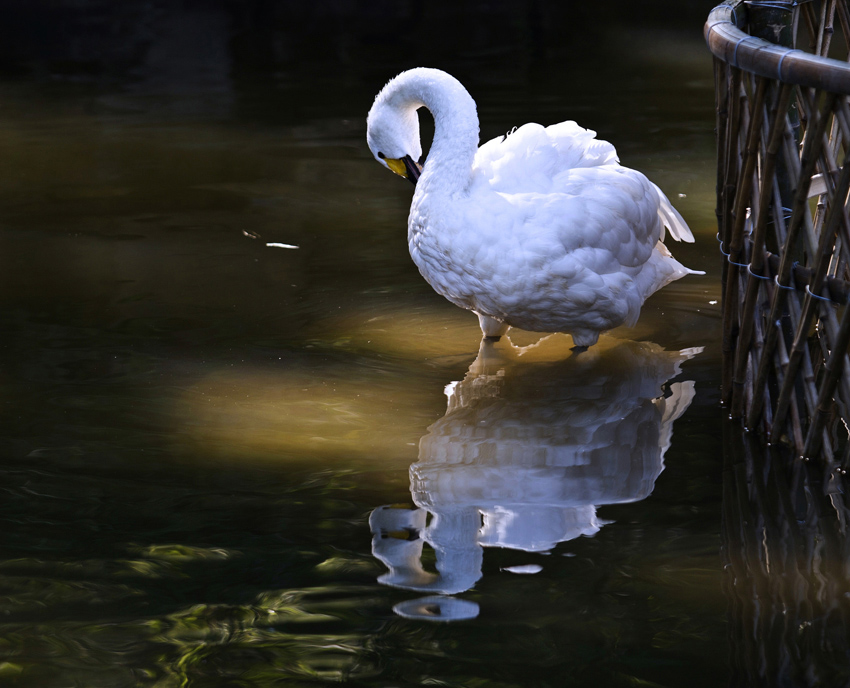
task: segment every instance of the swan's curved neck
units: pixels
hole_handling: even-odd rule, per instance
[[[397,78],[394,89],[387,95],[388,104],[401,110],[407,110],[414,114],[415,110],[424,106],[432,113],[435,125],[435,134],[422,175],[417,183],[417,188],[442,191],[452,193],[465,190],[469,185],[474,157],[478,147],[479,133],[479,124],[475,102],[459,81],[447,74],[436,70],[422,68],[409,71]]]

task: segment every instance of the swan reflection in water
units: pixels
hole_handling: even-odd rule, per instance
[[[529,347],[519,348],[504,339],[497,345],[483,340],[480,352],[463,380],[446,386],[447,410],[420,441],[418,461],[410,467],[411,495],[417,508],[379,507],[370,514],[373,554],[390,569],[378,581],[387,585],[436,595],[400,604],[395,611],[405,616],[440,618],[469,618],[478,614],[475,604],[439,596],[466,592],[480,579],[484,546],[544,553],[563,541],[596,534],[605,523],[595,514],[599,505],[633,502],[647,498],[664,466],[663,457],[670,444],[674,421],[686,410],[695,395],[693,381],[673,382],[665,395],[661,386],[680,373],[681,363],[700,352],[701,348],[670,352],[653,343],[601,338],[599,344],[580,354],[568,355],[569,338],[555,334]],[[425,543],[434,549],[437,573],[426,572],[420,561]],[[527,573],[539,567],[520,567]]]

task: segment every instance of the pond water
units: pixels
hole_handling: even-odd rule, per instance
[[[186,4],[178,11],[157,10],[126,36],[115,10],[98,9],[73,31],[103,31],[106,58],[72,41],[9,61],[0,81],[0,296],[3,413],[0,465],[0,682],[25,686],[267,686],[344,682],[364,686],[728,685],[734,661],[721,555],[722,414],[718,406],[719,278],[714,219],[713,80],[699,30],[607,28],[549,53],[530,50],[524,41],[490,50],[493,27],[453,52],[421,45],[403,57],[402,42],[354,41],[335,23],[323,55],[319,29],[308,33],[244,18],[232,6]],[[517,334],[481,352],[477,319],[434,294],[408,259],[405,228],[412,188],[374,163],[365,145],[365,115],[378,88],[399,70],[419,63],[441,67],[459,76],[477,100],[485,140],[525,122],[575,119],[616,145],[623,163],[642,170],[667,193],[695,231],[696,244],[672,246],[682,263],[708,273],[676,282],[648,301],[637,328],[617,331],[577,360],[567,338]]]

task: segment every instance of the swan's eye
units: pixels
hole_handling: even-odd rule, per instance
[[[381,152],[378,152],[377,155],[380,159],[385,159],[386,156]]]

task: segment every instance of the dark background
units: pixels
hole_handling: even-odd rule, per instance
[[[579,57],[598,43],[603,32],[611,22],[634,29],[659,28],[699,32],[713,4],[710,0],[680,0],[581,2],[536,0],[473,2],[386,0],[291,2],[268,0],[51,0],[4,0],[0,5],[0,77],[30,76],[104,84],[140,75],[154,59],[167,75],[177,76],[190,54],[195,61],[220,62],[224,51],[232,77],[255,78],[263,72],[281,82],[308,65],[322,64],[330,74],[342,71],[355,81],[377,73],[385,80],[386,65],[431,63],[448,59],[472,70],[477,63],[501,56],[531,76],[547,64]]]

